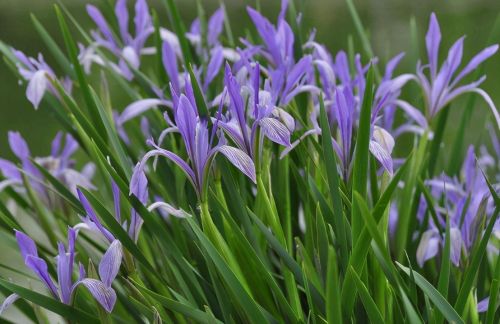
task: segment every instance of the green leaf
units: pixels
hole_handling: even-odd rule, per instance
[[[58,5],[55,5],[55,9],[59,24],[67,50],[69,56],[73,67],[74,68],[81,91],[92,121],[96,129],[103,138],[105,138],[105,127],[100,117],[99,116],[98,109],[91,95],[90,88],[83,70],[78,59],[78,52],[76,44],[70,32],[64,17]]]
[[[497,300],[499,295],[500,287],[500,257],[497,257],[495,269],[493,275],[492,281],[490,287],[489,303],[486,315],[486,322],[484,323],[490,324],[494,323],[495,314],[497,306]]]
[[[449,217],[447,217],[446,221],[445,244],[443,250],[440,273],[438,283],[438,291],[444,298],[448,298],[448,289],[450,276],[451,262],[450,258],[451,248],[450,228]],[[438,324],[443,322],[442,314],[437,314],[435,321]]]
[[[449,322],[456,323],[465,323],[460,316],[455,310],[437,290],[421,275],[413,270],[412,274],[416,283],[424,293],[433,303],[442,314]],[[402,269],[404,273],[410,276],[410,269],[397,262],[395,263]]]
[[[328,248],[328,265],[327,270],[326,285],[325,289],[326,293],[326,317],[328,323],[343,323],[342,322],[341,290],[338,270],[337,265],[337,258],[334,250],[330,245]]]
[[[213,319],[212,316],[188,304],[179,302],[156,293],[143,286],[134,280],[130,279],[130,280],[139,291],[144,294],[148,295],[166,308],[174,312],[177,312],[187,317],[199,322],[204,323],[212,323]],[[216,323],[222,323],[221,321],[217,320]]]
[[[376,304],[373,299],[370,295],[370,293],[367,288],[353,268],[349,267],[348,271],[351,272],[360,295],[361,300],[367,313],[368,317],[372,323],[384,323],[384,320]]]
[[[340,250],[341,263],[342,269],[345,269],[347,265],[348,255],[348,244],[345,232],[346,227],[344,223],[343,212],[343,206],[340,194],[339,183],[339,175],[337,169],[337,162],[334,155],[331,134],[322,96],[319,97],[320,106],[320,123],[322,131],[322,137],[323,161],[327,174],[329,191],[333,209],[333,224],[331,224],[334,230]]]
[[[22,298],[32,302],[35,304],[40,306],[61,316],[66,319],[82,323],[99,323],[98,319],[91,314],[85,312],[79,309],[62,303],[51,298],[15,284],[0,278],[0,285],[12,292],[18,294]]]
[[[371,65],[368,73],[365,92],[363,96],[363,101],[360,116],[359,126],[357,134],[356,144],[354,152],[352,178],[352,191],[357,192],[363,197],[365,197],[367,192],[367,183],[369,159],[369,145],[371,130],[371,111],[374,93],[373,90],[374,74],[373,65]],[[351,224],[353,243],[354,244],[361,233],[362,229],[362,221],[358,206],[354,205],[351,211]]]

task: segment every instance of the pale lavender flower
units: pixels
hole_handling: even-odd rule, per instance
[[[45,94],[48,91],[57,97],[60,97],[51,83],[51,80],[58,80],[53,70],[45,61],[42,54],[38,54],[38,59],[26,56],[23,52],[13,49],[11,50],[18,61],[16,64],[19,72],[23,79],[28,82],[26,93],[27,98],[33,105],[35,109],[38,109],[39,105]],[[61,83],[67,92],[71,92],[72,84],[70,78],[65,78]]]
[[[77,280],[73,282],[73,277],[75,261],[75,244],[77,236],[77,231],[69,227],[68,232],[68,242],[66,247],[62,242],[58,242],[57,271],[57,277],[58,285],[56,285],[50,276],[46,261],[39,257],[35,242],[27,235],[16,230],[16,238],[26,266],[36,274],[49,291],[53,298],[60,300],[63,304],[71,305],[77,288],[81,285],[86,287],[99,304],[110,314],[116,302],[116,294],[114,290],[111,286],[120,268],[122,256],[121,246],[120,242],[116,240],[112,242],[100,261],[98,273],[101,280],[91,278],[87,278],[83,265],[79,263],[79,275]],[[20,297],[14,293],[8,297],[0,308],[0,312],[4,310]]]
[[[141,55],[154,53],[154,49],[144,47],[149,36],[153,33],[154,29],[146,0],[137,0],[135,4],[134,31],[133,36],[129,31],[129,14],[126,0],[117,0],[115,7],[115,15],[119,24],[119,33],[115,34],[112,30],[99,9],[92,5],[87,5],[87,12],[97,26],[98,30],[91,33],[95,43],[86,48],[80,45],[80,61],[86,68],[88,73],[92,62],[100,64],[104,64],[107,60],[96,53],[96,47],[102,47],[106,49],[119,59],[118,64],[110,62],[110,66],[129,80],[133,79],[133,74],[129,66],[136,70],[140,67]]]
[[[487,78],[484,76],[473,82],[463,85],[459,85],[462,80],[474,70],[483,62],[497,52],[498,48],[497,44],[487,47],[472,58],[462,70],[458,70],[462,60],[464,36],[462,37],[453,44],[449,50],[447,58],[440,68],[438,65],[438,57],[441,38],[440,28],[435,14],[433,13],[430,18],[429,28],[426,37],[426,45],[429,63],[425,65],[418,64],[415,78],[422,89],[426,106],[426,113],[428,120],[432,119],[440,111],[457,97],[463,94],[472,92],[480,95],[486,102],[490,108],[496,120],[498,129],[500,126],[500,116],[493,102],[487,93],[478,86]],[[429,70],[428,76],[423,72],[427,69]]]
[[[242,150],[224,144],[224,139],[220,138],[219,143],[214,146],[213,143],[216,139],[216,133],[210,134],[207,121],[199,117],[197,108],[193,93],[187,92],[187,96],[183,94],[179,96],[172,89],[172,94],[174,105],[175,126],[166,129],[162,135],[174,132],[179,132],[183,140],[188,159],[187,163],[180,156],[168,150],[162,148],[151,140],[147,141],[154,149],[145,154],[135,169],[131,181],[131,190],[138,185],[139,181],[144,175],[144,170],[147,162],[150,158],[155,157],[162,156],[173,162],[183,170],[187,177],[194,187],[200,201],[206,192],[207,178],[214,158],[217,153],[221,153],[236,167],[255,182],[255,168],[252,159]]]
[[[462,252],[467,256],[469,252],[481,235],[482,231],[482,224],[490,218],[493,212],[493,200],[483,175],[476,163],[473,147],[470,146],[462,170],[460,178],[451,178],[444,175],[436,179],[425,181],[430,188],[433,197],[444,197],[444,206],[435,206],[438,218],[438,224],[433,219],[429,220],[428,229],[422,235],[417,251],[417,261],[421,268],[426,261],[436,256],[444,245],[444,229],[446,225],[446,216],[449,216],[450,226],[451,250],[450,258],[453,264],[459,266]],[[426,201],[422,200],[418,213],[419,221],[423,221],[427,206]],[[496,221],[494,229],[496,236],[500,228],[500,222]],[[490,245],[490,248],[498,252],[496,247]]]
[[[81,171],[75,170],[75,162],[72,158],[72,156],[78,148],[78,144],[74,138],[70,135],[66,133],[64,146],[62,145],[63,133],[59,132],[52,142],[51,152],[49,156],[43,157],[32,157],[29,147],[23,137],[17,132],[8,132],[9,145],[12,151],[21,163],[22,170],[28,175],[30,183],[44,201],[51,205],[49,191],[46,190],[41,182],[44,180],[44,176],[32,162],[32,159],[65,185],[68,189],[76,195],[76,189],[78,185],[88,189],[95,189],[91,181],[95,168],[93,163],[86,164]],[[21,188],[23,184],[22,175],[15,163],[0,158],[0,171],[6,179],[0,182],[0,189],[13,185]]]

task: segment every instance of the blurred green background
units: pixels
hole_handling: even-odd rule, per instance
[[[435,10],[440,22],[446,51],[442,49],[439,56],[446,55],[447,48],[461,35],[466,34],[464,56],[467,60],[488,44],[488,39],[496,20],[500,13],[500,0],[468,0],[440,1],[430,0],[408,1],[386,0],[354,0],[365,26],[370,32],[372,45],[377,56],[384,62],[390,57],[402,51],[410,51],[410,21],[413,16],[417,24],[421,56],[425,63],[424,52],[424,38],[430,13]],[[35,156],[49,154],[49,144],[57,129],[56,121],[42,109],[35,111],[25,96],[25,86],[21,84],[2,61],[0,68],[0,157],[12,157],[7,144],[7,130],[18,130],[26,137]],[[0,40],[32,56],[39,52],[46,53],[43,42],[39,38],[31,23],[30,14],[34,14],[45,26],[55,39],[62,43],[53,8],[54,0],[0,0]],[[347,47],[349,34],[353,36],[355,48],[361,51],[360,44],[344,0],[319,0],[303,1],[299,0],[297,5],[303,13],[303,21],[308,30],[314,27],[318,30],[316,40],[325,44],[334,52]],[[237,0],[226,0],[225,2],[233,30],[236,35],[242,35],[251,25],[245,10],[246,5],[255,5],[255,1]],[[488,77],[483,87],[492,97],[496,104],[500,106],[500,56],[498,52],[485,66]],[[482,102],[478,100],[467,136],[468,143],[475,143],[485,139],[484,125],[491,116]],[[62,0],[84,27],[95,28],[85,12],[85,3],[97,3],[101,1]],[[196,0],[182,0],[177,3],[187,25],[192,21],[196,14]],[[280,4],[279,0],[266,1],[261,0],[261,8],[265,15],[275,21]],[[159,11],[163,26],[168,26],[165,9],[160,0],[149,0],[149,5]],[[416,62],[407,55],[398,71],[413,72]],[[218,0],[201,1],[207,13],[211,14],[218,5]],[[462,109],[457,106],[450,115],[457,121]],[[448,138],[453,137],[453,122],[447,131]],[[53,62],[48,52],[45,56],[49,64]],[[494,39],[493,42],[499,43],[500,39]],[[461,107],[462,100],[456,105]]]

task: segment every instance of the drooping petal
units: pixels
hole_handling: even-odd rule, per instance
[[[46,262],[42,259],[32,255],[28,255],[25,260],[26,266],[30,268],[42,281],[49,290],[54,298],[59,299],[57,288],[53,282],[49,274]]]
[[[452,87],[458,83],[461,79],[477,68],[480,64],[493,55],[497,52],[498,48],[498,44],[495,44],[484,49],[479,53],[472,58],[466,66],[457,76],[454,80],[451,86]]]
[[[100,305],[109,313],[113,310],[116,300],[116,294],[113,288],[107,286],[102,282],[98,280],[89,278],[85,278],[77,283],[74,288],[81,284],[85,286]]]
[[[119,240],[114,240],[109,247],[103,256],[100,262],[98,272],[99,270],[99,275],[102,281],[107,287],[111,287],[111,285],[117,274],[120,268],[122,260],[122,246]]]
[[[414,107],[410,104],[402,100],[396,100],[395,104],[399,107],[412,119],[420,126],[425,129],[429,128],[428,127],[428,124],[426,119],[422,113],[416,108]]]
[[[31,255],[37,257],[38,257],[37,248],[35,242],[27,235],[22,232],[15,230],[15,234],[16,238],[21,254],[22,255],[24,260],[26,260],[27,256]]]
[[[272,141],[276,143],[287,147],[291,145],[290,142],[290,132],[286,126],[275,118],[266,117],[259,120],[259,124],[264,135]]]
[[[387,171],[391,176],[393,173],[393,162],[389,152],[376,141],[372,140],[370,140],[369,145],[369,149],[370,151],[373,155],[382,165]]]
[[[77,189],[77,193],[80,201],[87,215],[97,227],[105,238],[110,242],[113,242],[115,238],[114,237],[110,232],[106,230],[96,215],[94,210],[85,196],[80,190],[81,189]]]
[[[174,216],[178,218],[184,218],[191,217],[191,215],[181,209],[177,209],[169,204],[160,201],[154,203],[149,206],[148,207],[148,211],[152,211],[158,209],[170,215]]]
[[[117,123],[123,124],[129,120],[134,118],[139,115],[140,115],[156,106],[166,105],[165,101],[158,99],[142,99],[137,101],[136,101],[126,107],[122,113],[117,119]]]
[[[14,293],[14,294],[9,295],[0,306],[0,315],[16,301],[20,298],[20,296]]]
[[[256,184],[256,179],[255,168],[254,164],[251,158],[246,153],[241,150],[237,148],[226,145],[221,145],[216,150],[221,153],[237,168],[241,171],[247,176]]]
[[[424,263],[428,260],[436,256],[439,250],[440,243],[440,239],[439,234],[436,230],[430,229],[423,233],[421,240],[417,249],[417,253],[416,257],[418,265],[423,268]]]

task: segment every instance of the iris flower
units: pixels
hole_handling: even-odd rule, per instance
[[[116,294],[114,290],[111,286],[120,268],[122,256],[120,241],[113,241],[101,259],[98,270],[100,280],[86,277],[85,269],[81,263],[79,265],[79,273],[77,281],[73,281],[73,277],[75,261],[75,243],[77,236],[77,231],[69,227],[68,232],[68,243],[66,247],[62,242],[58,243],[57,269],[58,285],[56,285],[50,276],[46,261],[39,257],[35,242],[27,235],[16,230],[16,236],[17,242],[26,266],[36,274],[49,291],[52,297],[67,305],[71,305],[77,288],[81,285],[85,286],[100,305],[110,314],[116,302]],[[0,313],[21,297],[16,294],[11,294],[0,307]]]
[[[459,70],[462,59],[464,37],[459,38],[450,48],[446,59],[440,68],[438,65],[438,59],[441,36],[440,28],[435,14],[433,12],[430,19],[429,28],[426,35],[426,47],[429,61],[427,65],[421,65],[419,61],[417,66],[416,79],[422,89],[425,101],[426,113],[428,120],[432,119],[440,111],[452,101],[459,96],[466,93],[477,93],[486,101],[492,112],[497,123],[497,127],[500,128],[500,116],[493,102],[487,93],[478,87],[487,77],[483,75],[476,81],[460,86],[460,82],[483,62],[497,52],[498,48],[497,44],[488,47],[484,49],[472,58],[463,69]],[[428,75],[424,74],[425,70],[429,71]]]
[[[11,150],[21,163],[22,169],[28,176],[31,184],[41,197],[48,203],[50,202],[49,193],[40,182],[45,178],[36,166],[32,163],[32,159],[65,185],[71,191],[76,195],[76,189],[78,185],[88,189],[95,189],[91,181],[95,168],[93,163],[86,164],[80,172],[74,169],[75,162],[71,157],[78,148],[78,144],[71,135],[66,134],[64,147],[63,144],[63,133],[59,132],[52,142],[51,155],[44,157],[32,157],[29,147],[23,137],[17,132],[9,132],[8,137]],[[8,186],[14,185],[18,187],[23,185],[22,175],[15,163],[9,161],[4,159],[0,159],[0,170],[6,180],[0,181],[0,190]]]
[[[438,219],[437,225],[433,219],[429,220],[429,227],[422,235],[417,251],[417,262],[422,267],[426,261],[435,257],[444,245],[444,229],[446,225],[446,215],[448,215],[450,223],[451,252],[450,259],[455,266],[459,266],[462,253],[467,256],[474,245],[481,236],[483,223],[491,217],[493,209],[493,199],[483,175],[476,163],[473,147],[471,146],[468,150],[466,159],[462,168],[461,178],[452,178],[445,176],[427,181],[426,184],[431,187],[433,197],[439,197],[444,196],[444,206],[436,208]],[[422,200],[418,214],[421,222],[428,205]],[[500,232],[500,222],[497,221],[494,228],[495,234]],[[489,246],[493,249],[498,253],[497,247]]]
[[[242,150],[225,144],[224,139],[221,137],[218,143],[214,145],[217,136],[215,132],[209,132],[208,125],[208,121],[200,118],[193,93],[188,92],[187,96],[182,93],[179,97],[172,88],[172,94],[174,105],[175,126],[169,127],[162,136],[169,133],[176,132],[180,133],[184,144],[188,159],[187,161],[183,160],[180,156],[168,150],[162,148],[151,140],[147,141],[154,149],[146,153],[136,167],[131,180],[131,189],[137,184],[140,178],[144,176],[144,169],[148,160],[153,157],[162,156],[173,162],[182,169],[193,186],[201,202],[205,197],[208,176],[213,160],[217,153],[221,153],[236,167],[253,181],[256,182],[255,169],[252,159]],[[167,117],[167,123],[171,122]]]
[[[135,69],[139,69],[141,55],[154,53],[154,49],[145,48],[145,44],[148,38],[152,33],[154,29],[146,0],[137,0],[135,4],[135,15],[134,20],[135,32],[133,36],[129,31],[129,14],[126,0],[117,0],[115,7],[115,13],[119,26],[119,33],[117,36],[112,30],[99,9],[92,5],[87,5],[87,12],[97,26],[98,30],[91,32],[95,42],[87,48],[81,47],[80,60],[88,73],[92,63],[105,64],[105,60],[96,53],[96,48],[101,47],[105,48],[119,59],[118,66],[114,63],[110,63],[114,70],[120,73],[129,80],[133,79],[133,74],[128,65]]]

